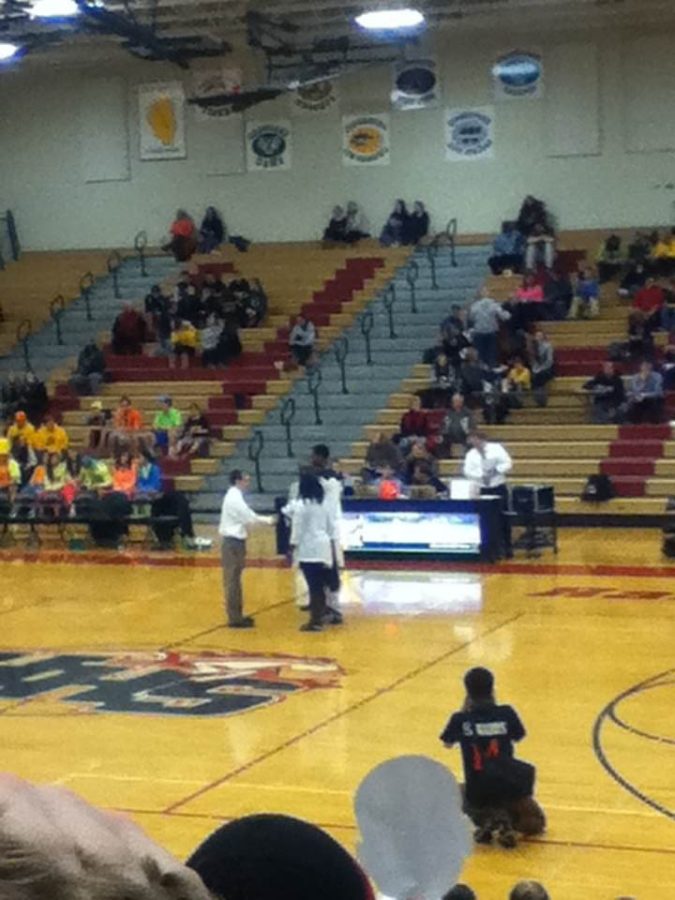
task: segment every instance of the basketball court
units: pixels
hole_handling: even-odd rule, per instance
[[[519,753],[538,765],[538,796],[550,819],[546,836],[509,851],[478,847],[462,875],[483,897],[503,897],[514,882],[528,876],[547,884],[556,900],[590,894],[608,900],[624,894],[652,900],[675,896],[675,663],[673,652],[675,605],[672,570],[661,563],[657,532],[563,531],[561,554],[495,566],[353,570],[344,575],[345,626],[318,634],[299,634],[295,574],[272,557],[265,537],[253,543],[245,583],[248,610],[256,615],[257,629],[238,633],[224,628],[217,557],[69,556],[67,562],[46,550],[37,566],[18,557],[1,563],[0,712],[3,724],[2,767],[28,778],[64,784],[98,804],[127,812],[156,838],[182,857],[222,821],[258,811],[281,811],[317,822],[352,850],[357,840],[352,804],[353,791],[370,768],[393,755],[424,753],[460,772],[458,751],[445,751],[437,737],[449,713],[462,704],[461,676],[470,665],[487,665],[496,672],[499,697],[519,709],[529,733]]]

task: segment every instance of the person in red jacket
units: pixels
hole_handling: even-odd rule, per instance
[[[649,278],[644,286],[635,294],[633,302],[633,307],[642,312],[645,317],[645,324],[650,332],[661,326],[661,313],[664,303],[665,298],[663,289],[659,286],[654,278]]]
[[[408,445],[414,442],[415,438],[427,438],[430,433],[430,425],[426,411],[422,409],[421,397],[415,396],[412,401],[410,409],[401,417],[399,437],[401,445]]]

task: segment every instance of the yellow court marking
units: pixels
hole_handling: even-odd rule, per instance
[[[315,635],[297,632],[304,615],[295,606],[296,580],[292,571],[272,568],[248,569],[245,579],[247,607],[256,613],[258,628],[248,633],[224,629],[219,569],[100,565],[0,564],[4,601],[0,608],[0,654],[26,653],[41,662],[35,671],[20,669],[24,691],[56,684],[58,671],[80,673],[44,693],[22,697],[0,664],[1,765],[26,777],[66,784],[96,803],[127,811],[178,855],[185,855],[221,821],[261,810],[282,811],[318,822],[352,849],[357,841],[351,800],[356,786],[372,765],[400,753],[426,753],[460,773],[459,754],[441,747],[437,737],[448,715],[462,703],[461,678],[467,667],[483,663],[496,672],[499,696],[518,707],[529,733],[519,753],[538,765],[538,795],[550,819],[544,840],[521,844],[514,853],[479,848],[463,875],[484,897],[503,896],[518,877],[540,878],[558,900],[590,892],[600,900],[631,893],[643,900],[663,900],[675,896],[675,676],[659,675],[674,669],[675,586],[658,555],[653,533],[634,532],[621,534],[565,532],[558,569],[549,555],[522,572],[417,573],[346,573],[346,626]],[[637,565],[651,556],[655,566],[622,574],[592,574],[578,567],[587,562],[595,543],[594,565]],[[189,715],[198,703],[257,703],[266,702],[229,716]],[[602,710],[643,682],[647,687],[628,693],[601,727],[601,748],[611,771],[602,766],[593,737]],[[122,696],[135,707],[106,712],[96,703],[117,703]],[[139,671],[154,682],[151,690],[135,691]],[[157,695],[172,711],[152,706]],[[205,684],[217,688],[205,700]],[[127,659],[116,669],[109,660]]]

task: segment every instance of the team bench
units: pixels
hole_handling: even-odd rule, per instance
[[[97,546],[122,549],[130,527],[145,528],[143,546],[158,544],[159,548],[168,548],[168,545],[157,541],[154,530],[158,527],[175,530],[178,526],[178,516],[158,516],[133,514],[121,517],[107,517],[88,515],[41,515],[34,513],[18,514],[0,514],[0,546],[7,546],[16,542],[17,538],[14,532],[16,526],[27,526],[26,547],[31,548],[39,548],[43,543],[39,528],[45,527],[56,528],[59,538],[65,545],[75,541],[83,542],[82,534],[74,535],[71,530],[76,526],[86,526],[90,531],[84,541],[88,540]],[[97,540],[91,533],[91,528],[99,525],[114,525],[118,534],[109,541]]]

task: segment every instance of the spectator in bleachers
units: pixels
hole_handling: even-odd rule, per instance
[[[469,314],[472,340],[479,357],[484,364],[493,368],[497,362],[498,334],[500,321],[507,321],[511,318],[511,314],[502,308],[501,304],[490,298],[486,287],[484,285],[480,292],[479,297],[470,307]]]
[[[521,357],[515,356],[505,378],[506,385],[505,386],[510,406],[514,408],[523,408],[525,395],[530,393],[532,386],[532,374],[529,368],[525,364]]]
[[[312,360],[314,352],[314,347],[316,339],[316,329],[313,323],[302,314],[299,314],[296,318],[295,323],[290,332],[288,341],[290,352],[298,366],[307,366]]]
[[[366,453],[364,480],[371,482],[381,476],[386,467],[397,473],[401,471],[403,460],[399,447],[384,433],[380,433],[376,441],[371,442]]]
[[[225,227],[222,218],[214,206],[209,206],[206,210],[199,229],[199,252],[204,253],[210,253],[222,244],[225,239]]]
[[[413,396],[409,410],[401,417],[398,439],[402,452],[405,452],[410,443],[417,439],[422,439],[426,440],[430,433],[430,425],[427,412],[422,408],[422,402],[420,396]]]
[[[482,399],[483,385],[485,379],[486,367],[480,360],[477,351],[474,347],[470,347],[466,352],[464,359],[459,371],[461,389],[461,393],[466,399],[472,410],[478,407]]]
[[[557,320],[563,320],[568,317],[573,298],[573,288],[569,276],[564,272],[553,269],[548,272],[544,284],[544,304],[550,319]]]
[[[162,475],[160,467],[151,453],[146,450],[141,452],[137,467],[136,496],[136,500],[152,501],[162,493]]]
[[[160,408],[153,419],[153,428],[157,447],[165,453],[171,452],[175,446],[178,434],[183,422],[181,413],[173,405],[171,396],[164,395],[159,397]]]
[[[200,324],[204,314],[204,309],[200,293],[195,285],[190,283],[187,284],[183,283],[179,292],[175,312],[175,322],[188,321],[196,327]]]
[[[549,894],[541,883],[529,880],[519,882],[514,886],[509,895],[509,900],[550,900]]]
[[[653,364],[649,361],[644,361],[640,366],[639,371],[629,379],[627,394],[627,419],[633,423],[642,423],[646,422],[657,424],[662,421],[664,401],[663,379],[660,373],[654,370]]]
[[[410,447],[408,453],[405,458],[401,474],[404,483],[410,484],[415,466],[419,463],[423,463],[427,464],[434,475],[438,474],[438,462],[427,448],[425,439],[417,439]]]
[[[576,280],[574,295],[570,308],[568,318],[572,319],[583,318],[596,318],[599,314],[599,284],[592,269],[588,267],[580,270]]]
[[[142,427],[142,417],[140,411],[133,406],[131,400],[127,395],[123,395],[113,416],[112,431],[110,438],[111,450],[116,456],[123,447],[134,446],[141,435]]]
[[[18,437],[11,441],[11,451],[12,457],[18,465],[20,470],[20,488],[23,489],[27,486],[38,464],[38,458],[30,442],[23,437]]]
[[[663,296],[664,300],[661,312],[661,326],[670,336],[675,330],[675,277],[671,277],[663,287]]]
[[[652,251],[653,266],[653,270],[659,275],[668,277],[675,272],[675,227],[666,236],[660,237]]]
[[[516,290],[514,294],[515,307],[511,306],[512,319],[509,324],[512,329],[521,329],[527,332],[532,322],[538,321],[545,317],[543,305],[544,295],[542,286],[533,273],[527,273],[524,277],[521,284]]]
[[[414,464],[408,483],[412,497],[417,493],[428,493],[434,497],[441,495],[447,495],[449,490],[448,485],[442,481],[434,471],[431,465],[425,461],[419,461]]]
[[[224,309],[223,304],[227,289],[220,278],[217,278],[215,274],[209,272],[204,275],[201,295],[204,317],[215,315],[220,318],[224,318]]]
[[[377,495],[378,499],[391,501],[398,499],[404,496],[404,486],[399,473],[390,466],[384,465],[379,475],[375,480],[375,484],[377,491]]]
[[[170,340],[172,327],[171,300],[163,294],[160,285],[154,284],[145,299],[144,304],[146,316],[163,353],[168,354],[171,348]]]
[[[82,349],[78,358],[77,366],[69,380],[70,385],[79,395],[93,395],[97,394],[105,377],[106,369],[105,357],[95,340],[91,340]]]
[[[54,416],[50,414],[45,417],[43,425],[36,432],[34,438],[33,445],[36,451],[49,454],[58,453],[62,453],[69,447],[69,438],[64,428],[56,423]]]
[[[11,443],[22,439],[27,445],[32,447],[34,445],[36,432],[35,426],[30,422],[25,411],[19,409],[14,415],[14,419],[7,432],[7,436]]]
[[[22,481],[22,474],[20,466],[16,459],[10,452],[10,442],[6,437],[0,440],[0,497],[6,500],[10,505],[13,504],[15,498]]]
[[[452,398],[451,405],[443,421],[441,429],[441,443],[438,454],[449,459],[453,456],[453,446],[459,446],[461,455],[465,453],[469,434],[476,429],[475,417],[471,411],[466,405],[463,395],[459,393],[455,393]]]
[[[221,333],[217,351],[220,364],[225,365],[232,359],[237,358],[242,352],[242,345],[239,336],[236,321],[232,319],[226,319],[224,327]]]
[[[333,209],[329,222],[323,233],[323,240],[327,243],[341,243],[345,242],[346,238],[347,214],[341,205],[336,205]]]
[[[131,500],[134,496],[136,492],[138,475],[138,464],[133,454],[128,450],[124,450],[115,459],[112,472],[112,486],[114,491],[124,494]]]
[[[185,210],[179,209],[170,228],[170,240],[162,249],[171,251],[176,261],[184,262],[190,259],[197,249],[198,236],[194,220]]]
[[[537,330],[531,343],[530,354],[533,396],[538,406],[543,407],[547,405],[547,385],[554,378],[555,360],[553,345],[542,330]]]
[[[428,234],[430,226],[430,218],[425,206],[421,201],[415,201],[413,207],[404,224],[403,231],[403,245],[418,245]]]
[[[397,199],[380,235],[380,243],[384,246],[391,246],[395,247],[400,246],[403,241],[404,232],[409,215],[405,203],[402,199]]]
[[[178,363],[181,369],[188,369],[190,362],[195,357],[199,340],[199,334],[193,323],[186,319],[181,320],[177,320],[171,335],[171,341],[174,355],[169,358],[170,367],[174,368]]]
[[[645,358],[653,358],[654,352],[654,345],[653,330],[648,327],[645,314],[639,310],[634,310],[629,314],[628,321],[628,338],[626,347],[629,358],[636,360],[641,360]]]
[[[362,239],[370,237],[370,226],[367,218],[356,202],[350,201],[347,206],[346,214],[345,239],[346,243],[356,243]]]
[[[210,431],[209,424],[207,418],[198,403],[194,402],[188,406],[188,413],[178,437],[174,451],[176,456],[195,456],[204,457],[208,456]]]
[[[201,361],[203,366],[207,368],[215,368],[220,362],[219,345],[224,326],[224,321],[213,312],[207,318],[199,333],[199,341],[202,352]]]
[[[524,303],[542,303],[544,298],[544,294],[542,286],[533,273],[529,272],[524,275],[520,286],[515,291],[514,296],[517,301]]]
[[[619,295],[623,297],[631,297],[646,284],[648,275],[645,266],[643,262],[635,262],[630,265],[620,284],[618,291]]]
[[[597,266],[600,284],[606,283],[619,275],[623,270],[625,263],[625,257],[623,253],[621,238],[615,234],[610,234],[602,243],[597,254],[596,259]]]
[[[530,272],[542,264],[548,271],[553,268],[555,257],[555,235],[550,227],[536,224],[526,239],[525,256],[525,269]]]
[[[34,422],[40,421],[45,414],[49,406],[49,400],[47,390],[45,383],[41,380],[31,371],[26,373],[21,392],[21,407],[26,413],[29,419]]]
[[[535,232],[537,228],[550,229],[550,218],[544,202],[529,194],[524,200],[521,206],[516,223],[517,230],[525,237],[528,237]]]
[[[523,235],[517,228],[513,221],[503,221],[500,234],[493,240],[492,255],[488,261],[489,267],[494,275],[500,275],[506,272],[521,272],[524,264],[524,240]]]
[[[51,452],[45,453],[44,472],[38,496],[40,501],[49,501],[57,498],[61,501],[70,505],[75,491],[69,488],[73,484],[63,455],[59,452]],[[35,471],[36,473],[42,467],[38,466]],[[66,496],[70,497],[70,502],[66,501]]]
[[[138,355],[142,353],[142,348],[147,336],[147,329],[145,320],[131,303],[125,303],[122,310],[114,321],[112,329],[112,350],[115,355]]]
[[[634,265],[639,264],[646,266],[652,251],[652,244],[649,236],[637,231],[632,242],[628,245],[627,252],[629,263]]]
[[[664,303],[664,293],[663,289],[656,281],[653,277],[647,279],[645,286],[636,292],[633,298],[633,308],[643,314],[645,318],[645,327],[651,332],[661,327],[662,321],[662,310]]]
[[[470,342],[466,335],[466,312],[460,307],[456,305],[451,308],[451,313],[442,321],[440,326],[443,351],[448,359],[455,372],[460,367],[463,352],[470,346]]]
[[[82,464],[79,478],[81,491],[90,494],[97,494],[112,489],[113,481],[109,467],[106,461],[90,456],[84,456],[82,459]]]
[[[268,299],[259,279],[255,279],[252,284],[245,280],[245,289],[239,292],[235,291],[235,303],[236,319],[241,328],[252,328],[257,327],[267,314]]]

